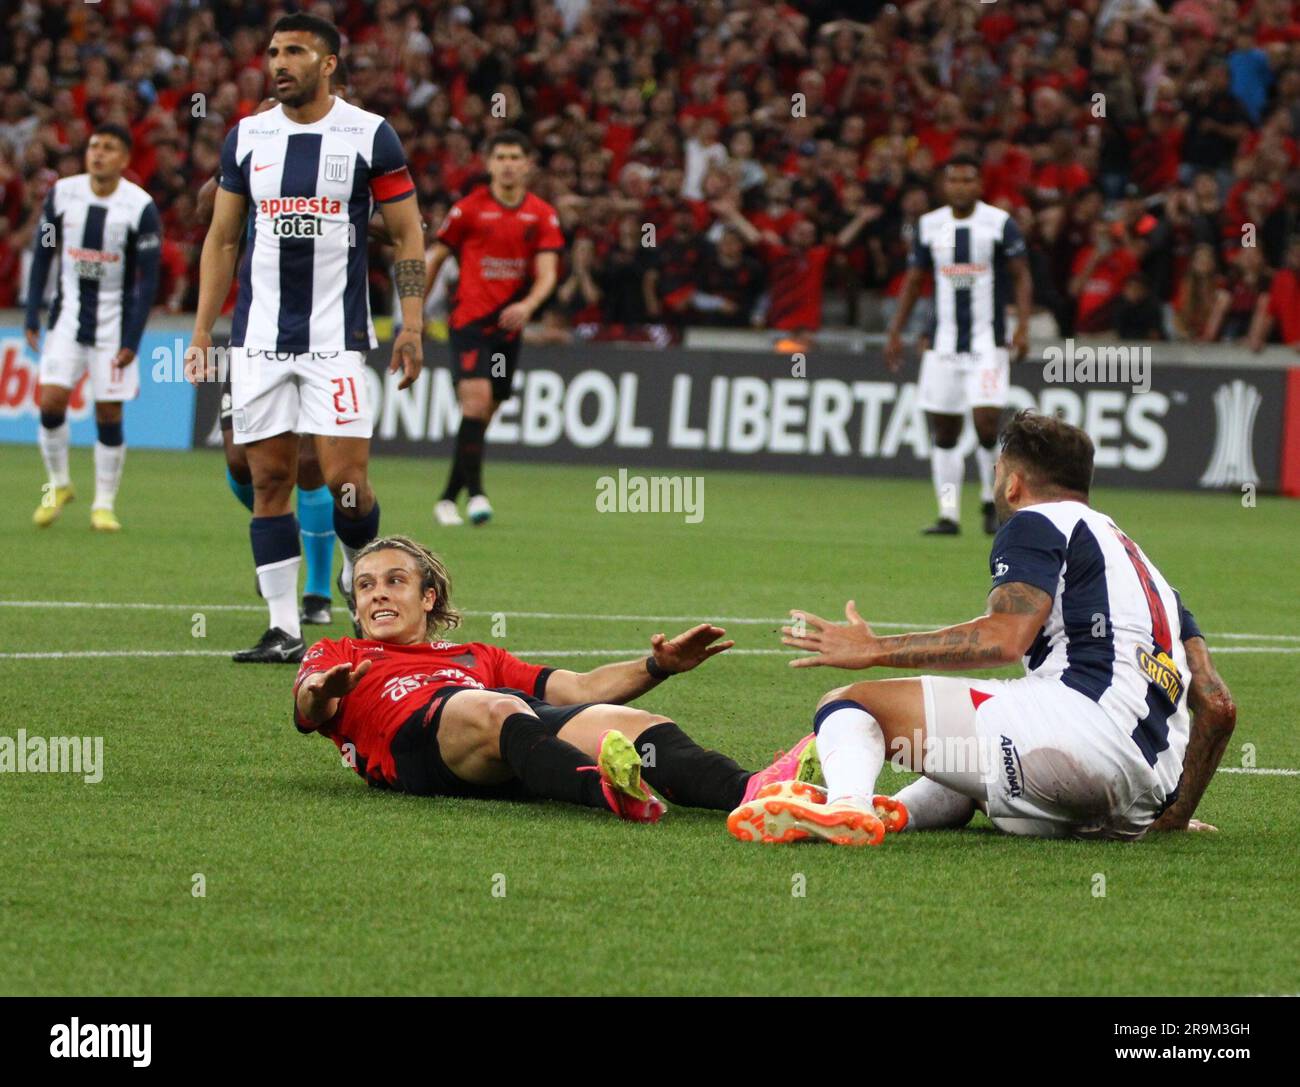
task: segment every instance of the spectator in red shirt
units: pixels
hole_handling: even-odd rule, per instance
[[[1126,236],[1122,224],[1100,222],[1095,225],[1092,244],[1079,251],[1074,262],[1069,292],[1077,301],[1076,331],[1084,334],[1100,332],[1110,326],[1110,309],[1120,293],[1126,280],[1138,271],[1138,260],[1126,243]]]
[[[1052,202],[1069,196],[1090,184],[1092,180],[1088,171],[1077,159],[1077,138],[1074,132],[1067,128],[1059,128],[1051,135],[1049,157],[1034,173],[1034,186],[1037,198],[1043,202]]]
[[[836,250],[849,247],[862,230],[879,212],[865,204],[829,243],[818,244],[817,229],[812,222],[802,219],[795,223],[784,240],[769,232],[760,232],[740,214],[736,205],[719,202],[714,209],[746,242],[756,247],[768,265],[769,300],[765,321],[769,328],[787,331],[815,331],[821,327],[826,267]]]
[[[1254,351],[1260,351],[1273,331],[1282,343],[1300,350],[1300,237],[1293,237],[1287,244],[1284,267],[1273,276],[1268,295],[1267,306],[1258,310],[1249,334],[1249,346]]]

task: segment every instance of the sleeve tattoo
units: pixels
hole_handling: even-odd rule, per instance
[[[989,614],[1012,614],[1027,615],[1036,613],[1049,598],[1042,590],[1023,582],[1009,582],[994,589],[988,599]]]
[[[422,259],[397,260],[394,264],[394,277],[399,298],[412,297],[422,297],[424,293],[425,281],[425,265]]]

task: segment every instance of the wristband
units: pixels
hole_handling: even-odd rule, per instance
[[[666,670],[659,666],[652,656],[648,656],[645,662],[646,672],[653,678],[660,681],[664,680],[677,673]]]

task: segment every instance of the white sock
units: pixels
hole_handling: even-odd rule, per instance
[[[980,495],[982,503],[992,502],[994,494],[993,485],[995,468],[998,452],[997,445],[990,449],[986,449],[981,445],[976,444],[976,457],[981,485]]]
[[[117,446],[107,446],[97,441],[94,447],[94,458],[96,482],[96,490],[92,509],[112,510],[121,479],[126,449],[125,443]]]
[[[341,581],[344,591],[350,594],[352,590],[354,562],[360,548],[351,548],[340,539],[339,544],[342,554]]]
[[[828,803],[850,800],[870,808],[877,778],[883,768],[885,756],[885,743],[883,733],[878,723],[865,709],[853,704],[835,709],[822,720],[817,732],[817,748],[827,785]]]
[[[48,429],[43,426],[38,427],[38,445],[46,468],[50,483],[58,487],[68,486],[70,482],[68,466],[69,427],[66,419],[58,428]]]
[[[259,587],[269,609],[271,627],[277,627],[294,637],[300,637],[301,631],[297,597],[298,575],[302,560],[299,555],[282,561],[258,567],[257,572]]]
[[[944,449],[934,446],[931,451],[932,478],[939,505],[939,517],[959,523],[961,488],[964,477],[964,458],[956,448]]]
[[[905,831],[963,827],[974,816],[975,800],[926,777],[921,777],[895,794],[893,798],[902,802],[908,810],[909,818]]]

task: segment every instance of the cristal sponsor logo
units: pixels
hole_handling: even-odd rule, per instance
[[[619,469],[617,477],[603,476],[596,481],[596,508],[598,512],[663,513],[684,514],[684,522],[691,524],[699,523],[703,519],[704,477],[630,475],[626,469]]]
[[[98,784],[103,778],[103,737],[44,736],[29,736],[25,729],[20,728],[16,736],[0,735],[0,773],[65,773],[82,775],[84,783]]]
[[[1072,337],[1064,340],[1064,348],[1053,345],[1044,351],[1044,380],[1050,383],[1079,384],[1129,384],[1134,393],[1148,393],[1151,387],[1152,350],[1149,345],[1132,346],[1109,344],[1095,348],[1087,345],[1077,345]]]
[[[81,1023],[78,1017],[72,1017],[70,1023],[54,1025],[51,1029],[50,1055],[54,1058],[90,1058],[131,1059],[133,1067],[148,1067],[151,1062],[151,1024],[107,1024]]]
[[[73,263],[76,276],[84,280],[102,280],[106,277],[108,265],[119,263],[122,257],[116,252],[69,247],[66,255]]]
[[[1018,798],[1023,792],[1018,754],[1012,741],[1003,734],[1000,738],[1000,743],[1003,771],[1007,781],[1007,790],[1009,798]]]
[[[1137,657],[1140,669],[1168,698],[1175,707],[1181,698],[1183,689],[1183,682],[1176,664],[1169,655],[1163,652],[1153,654],[1139,646]]]

